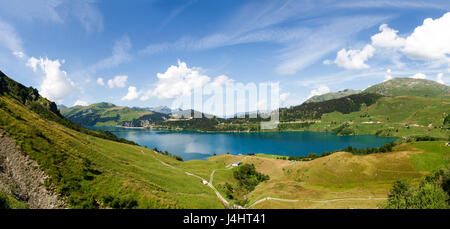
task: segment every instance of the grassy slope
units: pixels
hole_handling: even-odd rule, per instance
[[[308,108],[300,106],[296,108],[281,109],[280,112],[281,121],[277,129],[263,131],[296,131],[301,130],[335,132],[342,134],[370,134],[374,135],[399,137],[406,136],[429,136],[443,138],[447,138],[450,134],[449,129],[443,128],[444,119],[450,110],[450,98],[430,98],[410,96],[398,96],[396,97],[381,97],[372,104],[368,106],[355,107],[347,112],[346,114],[336,111],[318,116],[317,113]],[[215,120],[211,119],[196,119],[174,122],[163,122],[167,126],[190,129],[213,131],[260,131],[260,125],[257,119],[242,119]],[[328,109],[331,111],[330,107],[343,107],[337,102],[328,101],[324,103],[309,103],[304,106],[311,106],[318,105],[313,108],[319,111]],[[314,115],[319,117],[314,118],[301,118],[302,114]],[[359,95],[353,95],[355,98]]]
[[[222,155],[203,161],[180,162],[141,147],[102,139],[69,128],[43,118],[13,99],[0,96],[0,127],[10,133],[25,154],[29,155],[39,163],[41,168],[51,176],[50,185],[66,196],[69,204],[73,207],[91,207],[96,204],[105,207],[111,207],[111,199],[126,204],[128,200],[136,201],[136,208],[219,208],[223,207],[212,191],[197,178],[185,175],[184,170],[194,173],[208,180],[212,171],[216,171],[213,184],[218,187],[226,182],[233,182],[231,170],[224,167],[236,160],[254,164],[258,171],[270,175],[271,179],[259,185],[247,196],[251,203],[268,196],[291,199],[312,200],[327,200],[339,198],[362,197],[385,197],[394,180],[401,178],[416,179],[440,166],[448,165],[448,148],[442,147],[443,142],[418,142],[411,145],[402,145],[397,148],[398,152],[361,156],[357,156],[342,152],[307,162],[293,162],[268,158]],[[440,121],[435,121],[435,116],[448,110],[448,100],[405,97],[383,98],[383,103],[377,103],[360,111],[344,115],[336,113],[331,113],[329,127],[325,120],[313,127],[317,130],[327,130],[340,125],[339,120],[352,120],[358,133],[373,132],[375,128],[361,128],[373,124],[362,124],[363,121],[373,121],[382,120],[384,114],[389,114],[389,121],[423,125],[434,122],[438,125]],[[322,208],[326,207],[335,208],[376,208],[383,200],[346,200],[348,201],[314,202],[303,201],[295,202],[265,201],[254,208]],[[438,129],[432,128],[423,130],[432,134],[441,135],[449,133]],[[399,129],[399,133],[412,134],[414,129]],[[162,164],[159,160],[176,167],[172,168]]]
[[[181,163],[171,158],[156,154],[152,151],[141,147],[98,138],[72,130],[54,122],[42,118],[14,100],[0,95],[0,102],[5,106],[0,109],[0,128],[5,129],[16,141],[24,153],[29,155],[39,163],[41,168],[51,176],[52,186],[68,197],[67,202],[74,207],[92,207],[92,203],[96,203],[103,207],[109,207],[108,200],[115,200],[125,202],[129,200],[137,200],[137,208],[222,208],[223,206],[212,191],[201,183],[198,178],[187,176],[183,171],[175,170],[161,164],[155,157],[170,163]]]
[[[223,206],[212,191],[200,182],[198,178],[186,175],[184,171],[194,173],[208,180],[212,171],[216,170],[213,183],[223,195],[224,191],[219,188],[226,182],[233,183],[232,169],[226,169],[226,165],[238,160],[255,165],[258,171],[270,175],[270,180],[258,185],[255,190],[248,195],[249,202],[252,203],[266,196],[290,199],[328,200],[339,198],[369,197],[386,197],[388,191],[395,179],[404,178],[418,179],[428,171],[449,163],[442,162],[441,158],[448,158],[448,149],[440,146],[445,142],[417,142],[410,145],[403,145],[398,147],[399,152],[361,156],[357,156],[342,152],[308,162],[293,162],[268,158],[225,155],[213,157],[206,161],[197,160],[182,162],[157,154],[150,150],[137,146],[115,142],[86,135],[60,125],[54,122],[42,119],[37,115],[15,101],[4,97],[0,98],[12,113],[0,109],[0,126],[16,138],[19,144],[32,143],[24,152],[34,157],[49,174],[54,174],[54,168],[44,162],[46,154],[54,152],[53,150],[66,152],[70,160],[65,160],[64,168],[76,174],[83,172],[76,170],[87,158],[90,162],[89,169],[100,171],[100,175],[93,175],[93,179],[81,180],[80,193],[74,193],[80,198],[92,198],[103,207],[108,207],[105,201],[108,197],[118,199],[132,199],[137,201],[137,208],[222,208]],[[353,200],[322,202],[301,201],[297,202],[286,202],[270,200],[254,206],[254,208],[376,208],[385,200]],[[30,142],[29,135],[38,134],[45,136],[51,143],[47,152],[38,147],[46,142],[37,142],[41,137],[33,135]],[[162,165],[156,158],[175,167],[175,169]]]
[[[29,207],[28,203],[17,200],[16,198],[1,191],[0,192],[0,209],[28,209]]]
[[[450,94],[450,87],[436,82],[431,80],[422,79],[402,78],[395,78],[388,81],[378,84],[372,86],[364,90],[363,92],[372,93],[376,93],[381,94],[387,96],[416,96],[437,98],[441,97],[445,97],[449,98]]]
[[[375,154],[359,156],[344,152],[337,153],[308,162],[292,162],[285,160],[270,159],[270,156],[264,157],[252,157],[228,155],[222,155],[210,158],[209,160],[222,163],[225,165],[237,160],[255,164],[257,170],[270,176],[270,180],[261,184],[252,192],[248,196],[249,202],[252,203],[265,197],[271,197],[301,200],[296,202],[286,202],[273,200],[261,202],[253,208],[377,208],[386,201],[381,199],[347,200],[332,201],[336,199],[349,198],[385,198],[394,181],[398,179],[408,179],[417,180],[425,174],[442,166],[449,166],[450,147],[445,148],[443,140],[435,142],[419,142],[405,144],[395,147],[396,152],[381,154]],[[214,185],[225,184],[231,177],[232,170],[223,170],[214,177]]]
[[[343,97],[354,94],[356,94],[362,92],[358,90],[346,89],[346,90],[335,92],[331,92],[321,95],[317,95],[312,97],[305,101],[305,103],[312,102],[319,102],[328,100],[335,99]]]
[[[329,113],[322,116],[321,122],[313,124],[305,128],[301,128],[301,130],[323,131],[335,131],[347,123],[348,125],[343,127],[348,133],[359,134],[376,134],[386,136],[425,136],[425,135],[444,138],[449,136],[449,130],[438,128],[443,125],[444,117],[444,113],[450,112],[450,99],[413,97],[414,96],[402,96],[400,97],[384,97],[380,99],[374,104],[368,107],[364,107],[359,111],[348,114],[344,114],[337,112]],[[428,127],[431,123],[432,127]]]
[[[417,150],[423,151],[423,153],[410,155],[412,163],[413,163],[414,167],[417,171],[433,171],[435,168],[450,165],[450,147],[446,146],[442,143],[443,144],[435,144],[432,142],[416,142],[410,146]]]
[[[154,112],[146,110],[133,108],[116,106],[112,104],[108,103],[101,103],[97,104],[93,104],[88,106],[75,106],[70,108],[66,108],[60,109],[61,113],[66,117],[80,124],[86,124],[81,122],[84,112],[91,115],[95,114],[100,121],[95,122],[95,126],[115,126],[119,125],[123,122],[129,122],[142,116],[147,115],[154,114]],[[118,119],[114,119],[116,116],[120,116]],[[107,120],[109,119],[113,119],[115,120]]]

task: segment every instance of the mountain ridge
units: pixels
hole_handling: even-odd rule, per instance
[[[150,123],[157,121],[165,120],[170,117],[166,114],[160,113],[148,110],[144,108],[117,106],[113,103],[101,102],[102,103],[97,103],[86,106],[75,106],[68,108],[64,108],[60,109],[63,115],[72,121],[78,124],[88,126],[124,126],[131,127],[138,126],[147,125]]]
[[[317,102],[320,102],[332,99],[335,99],[347,96],[354,94],[357,94],[361,92],[360,90],[347,89],[343,89],[345,90],[334,92],[329,92],[321,95],[317,95],[310,98],[303,103]]]
[[[19,151],[15,151],[15,155],[26,155],[38,164],[24,162],[22,168],[27,171],[37,168],[44,172],[47,176],[36,177],[29,175],[18,176],[7,173],[5,177],[8,183],[3,185],[3,174],[1,174],[0,187],[6,187],[14,191],[14,185],[19,184],[28,190],[20,190],[30,207],[49,208],[58,207],[52,204],[40,205],[33,204],[36,198],[26,198],[35,186],[20,184],[25,178],[39,181],[38,187],[47,189],[57,194],[59,199],[64,202],[64,208],[191,208],[220,208],[224,207],[214,192],[197,178],[165,165],[179,166],[183,163],[183,168],[191,172],[195,171],[196,163],[202,163],[205,167],[217,168],[216,164],[205,162],[186,163],[179,161],[175,158],[140,146],[130,141],[120,139],[108,132],[88,130],[75,124],[64,118],[57,115],[58,110],[52,110],[57,105],[47,107],[45,103],[54,104],[40,96],[35,89],[26,87],[4,75],[0,74],[1,89],[0,96],[0,127],[2,136],[8,135],[16,144]],[[4,166],[5,161],[1,151],[0,160],[0,170],[12,168]],[[8,199],[14,198],[14,192],[5,192]],[[0,190],[0,201],[4,201],[4,192]],[[1,147],[6,150],[10,153],[12,147]],[[42,101],[41,105],[33,100]]]
[[[433,98],[448,97],[450,98],[450,86],[444,85],[446,84],[441,84],[435,81],[424,79],[402,78],[395,78],[390,80],[377,84],[367,88],[362,92],[369,93],[375,93],[380,94],[386,96],[413,96]]]

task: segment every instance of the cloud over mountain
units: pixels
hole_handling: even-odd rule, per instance
[[[44,78],[40,86],[40,93],[45,97],[51,100],[61,101],[64,97],[76,90],[75,84],[68,76],[66,72],[60,69],[61,65],[64,61],[60,61],[59,59],[53,60],[47,58],[38,58],[32,57],[28,59],[27,66],[33,69],[36,72],[39,68],[44,74]]]

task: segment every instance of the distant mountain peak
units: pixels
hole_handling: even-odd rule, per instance
[[[172,109],[166,106],[156,106],[158,107],[153,107],[147,108],[145,109],[152,111],[165,114],[171,114],[182,110],[180,109]]]
[[[350,89],[345,89],[337,92],[330,92],[325,94],[319,95],[314,96],[308,99],[305,103],[316,102],[320,102],[329,100],[334,99],[336,99],[351,95],[360,93],[362,91]]]
[[[364,90],[363,92],[380,94],[386,96],[408,96],[429,97],[433,98],[446,97],[450,97],[450,87],[446,85],[436,82],[432,80],[425,79],[405,78],[394,78],[392,79],[372,86]]]

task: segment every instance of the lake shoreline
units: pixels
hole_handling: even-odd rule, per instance
[[[406,136],[399,136],[377,135],[364,133],[358,134],[348,134],[346,135],[340,134],[336,131],[329,131],[313,130],[291,129],[276,130],[272,129],[264,130],[260,130],[256,131],[252,130],[240,131],[236,130],[226,131],[227,130],[222,131],[218,130],[214,131],[209,131],[193,129],[171,129],[157,128],[141,127],[144,129],[154,130],[161,131],[190,131],[202,133],[266,133],[287,132],[305,132],[326,133],[335,133],[339,136],[366,136],[366,135],[382,137],[393,138],[401,138]]]
[[[396,141],[399,138],[377,136],[375,135],[354,135],[340,136],[333,132],[322,132],[305,130],[295,131],[286,130],[249,132],[251,131],[214,131],[182,130],[158,130],[147,128],[132,128],[119,126],[121,127],[91,127],[94,129],[98,129],[111,132],[118,137],[136,142],[141,145],[150,148],[157,148],[182,157],[185,160],[196,160],[194,159],[206,160],[215,154],[218,155],[229,153],[233,155],[237,155],[259,154],[277,155],[281,157],[296,156],[304,156],[312,153],[317,154],[344,149],[349,146],[360,148],[378,147],[390,142]]]

